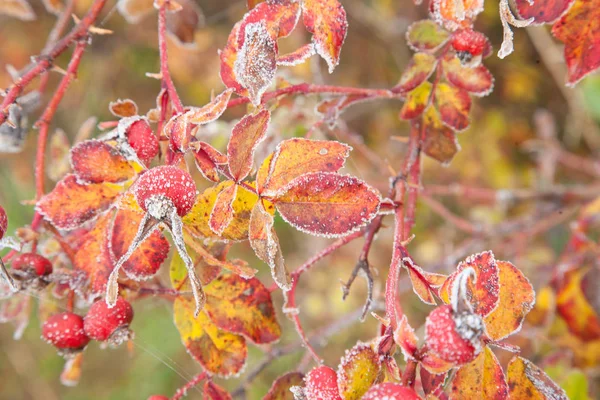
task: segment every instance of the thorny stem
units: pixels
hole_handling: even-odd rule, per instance
[[[192,388],[197,385],[203,380],[208,378],[206,371],[202,371],[191,379],[190,381],[176,391],[176,393],[172,396],[171,400],[179,400],[186,396],[188,391]]]
[[[162,86],[167,92],[170,100],[177,113],[183,113],[184,109],[183,105],[177,93],[168,68],[168,60],[166,30],[166,4],[163,4],[160,8],[158,14],[158,35],[159,41],[160,63],[160,70],[162,78]]]

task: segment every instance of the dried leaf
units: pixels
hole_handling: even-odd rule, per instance
[[[253,342],[259,344],[269,343],[279,339],[281,332],[269,291],[257,278],[245,279],[233,274],[223,274],[204,287],[207,297],[205,311],[216,326],[223,330],[245,336]]]
[[[235,334],[229,333],[219,329],[203,311],[198,316],[194,318],[195,304],[193,298],[177,297],[174,301],[174,318],[175,324],[180,333],[184,345],[190,355],[211,373],[226,377],[238,374],[244,367],[247,355],[247,346],[243,337]]]
[[[249,173],[252,169],[254,158],[254,153],[259,143],[265,138],[270,119],[270,112],[265,109],[256,114],[250,114],[241,119],[234,127],[227,147],[227,153],[229,164],[229,170],[231,175],[236,182],[243,180]]]
[[[345,355],[341,360],[340,364],[337,371],[339,393],[342,398],[346,400],[359,400],[369,389],[378,377],[381,367],[378,355],[367,344],[359,343],[351,349],[346,351]]]
[[[327,62],[330,74],[335,68],[339,63],[341,49],[345,39],[347,32],[348,25],[345,10],[338,0],[304,0],[302,3],[302,12],[303,22],[308,32],[313,34],[312,40],[315,46],[316,52]]]
[[[510,398],[515,399],[548,400],[569,400],[564,390],[551,380],[543,371],[528,360],[517,356],[512,359],[509,364],[507,370],[508,383],[510,390]]]
[[[452,391],[449,399],[456,400],[484,399],[495,400],[505,400],[509,398],[508,387],[502,368],[493,352],[486,346],[483,351],[470,363],[459,368],[452,381]]]
[[[428,19],[415,22],[407,29],[406,38],[409,45],[414,51],[423,51],[433,53],[444,45],[450,38],[450,34],[436,23],[433,21]]]
[[[303,386],[304,373],[296,372],[289,372],[275,379],[272,385],[268,392],[262,400],[294,400],[294,396],[290,389],[291,387],[296,386]]]
[[[400,92],[409,92],[416,88],[429,78],[429,77],[435,69],[437,64],[437,58],[431,54],[423,53],[415,53],[406,67],[401,77],[399,82],[394,89]]]
[[[196,31],[199,27],[204,25],[204,15],[202,10],[194,0],[177,0],[177,2],[181,7],[181,9],[175,12],[168,12],[166,15],[166,24],[167,32],[172,39],[179,45],[194,45],[194,36]]]
[[[400,119],[409,120],[419,117],[428,106],[431,99],[432,83],[425,81],[415,89],[408,93],[408,94],[399,115]]]
[[[493,89],[494,83],[494,79],[491,73],[485,66],[481,64],[477,67],[471,68],[463,66],[457,57],[448,55],[442,60],[442,67],[445,77],[450,83],[458,88],[466,91],[477,96],[487,96]]]
[[[364,182],[355,177],[340,175],[336,173],[315,172],[305,174],[293,180],[285,189],[282,194],[273,199],[275,206],[286,222],[306,233],[330,237],[343,236],[363,226],[376,216],[379,208],[380,198],[378,193]]]
[[[216,235],[220,236],[233,219],[234,210],[232,204],[236,197],[238,185],[233,185],[226,188],[218,194],[212,211],[209,218],[209,227]]]
[[[435,106],[440,114],[442,122],[451,128],[460,131],[466,129],[469,125],[469,113],[471,106],[471,99],[469,95],[466,91],[441,82],[435,87],[434,98]]]
[[[123,155],[120,154],[117,149],[103,142],[96,140],[87,140],[77,145],[71,150],[70,159],[72,168],[75,174],[81,179],[93,183],[109,182],[114,183],[125,181],[133,177],[136,172]]]
[[[109,109],[112,114],[117,117],[123,118],[128,117],[132,117],[138,115],[138,108],[136,104],[133,100],[128,99],[122,100],[120,99],[116,101],[109,103]]]
[[[93,219],[112,204],[120,193],[122,189],[118,186],[107,184],[80,184],[75,175],[69,174],[58,183],[52,191],[41,198],[36,206],[37,211],[59,229],[70,230],[77,228],[82,224]]]

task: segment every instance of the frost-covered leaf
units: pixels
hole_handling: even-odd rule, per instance
[[[460,283],[457,279],[462,272],[470,268],[474,271],[475,275],[474,283],[470,278],[468,282],[467,299],[475,313],[485,317],[498,307],[501,287],[499,275],[499,262],[496,261],[491,251],[481,252],[470,256],[464,261],[459,264],[455,272],[450,275],[443,284],[440,290],[440,296],[443,301],[447,303],[451,303],[456,290],[455,286]]]
[[[310,43],[302,46],[293,52],[283,55],[279,56],[277,59],[277,65],[286,66],[295,66],[304,63],[305,61],[316,53],[315,47],[313,43]]]
[[[409,120],[419,117],[428,106],[431,98],[432,84],[426,80],[416,88],[409,92],[399,114],[400,119]]]
[[[201,8],[200,8],[195,0],[177,0],[177,4],[181,6],[181,9],[175,12],[167,12],[166,17],[166,24],[167,32],[172,39],[179,45],[194,45],[194,37],[196,30],[204,24],[204,15]]]
[[[205,311],[213,322],[221,329],[230,332],[243,335],[255,343],[260,344],[273,342],[281,337],[281,329],[277,320],[275,311],[269,290],[256,278],[244,279],[237,275],[231,274],[223,274],[204,287],[207,298],[205,307]]]
[[[186,112],[188,122],[192,124],[201,125],[207,124],[216,120],[220,117],[227,108],[227,105],[233,92],[233,89],[226,89],[209,103],[199,108],[192,108]]]
[[[452,390],[450,398],[452,400],[488,399],[491,400],[505,400],[509,398],[508,387],[502,368],[494,354],[489,347],[485,347],[483,351],[470,363],[460,367],[456,373],[452,382]]]
[[[71,144],[65,132],[61,129],[56,129],[56,130],[50,139],[49,148],[49,157],[46,168],[48,177],[54,181],[57,181],[64,177],[71,169],[70,161],[69,157]]]
[[[335,141],[311,140],[301,138],[294,138],[280,142],[274,153],[263,162],[257,174],[257,184],[259,192],[264,195],[274,195],[293,180],[303,174],[311,172],[337,172],[343,165],[351,150],[351,146]]]
[[[368,344],[359,343],[351,349],[347,350],[338,367],[337,372],[338,388],[341,397],[346,400],[359,400],[366,393],[376,380],[379,374],[381,365],[377,354]]]
[[[87,140],[73,147],[70,156],[72,169],[79,179],[89,182],[94,183],[108,182],[113,183],[121,182],[134,177],[135,171],[124,156],[119,153],[115,148],[103,142],[96,140]]]
[[[452,31],[462,28],[468,27],[472,25],[472,21],[477,15],[483,11],[484,0],[432,0],[432,4],[430,8],[433,17],[439,24]]]
[[[441,374],[445,373],[454,367],[455,367],[455,364],[443,360],[432,352],[428,351],[422,358],[420,361],[421,366],[429,372],[433,374]]]
[[[252,211],[249,227],[249,238],[251,246],[258,258],[268,264],[271,269],[273,278],[277,285],[284,290],[290,290],[290,277],[285,265],[279,240],[273,228],[274,219],[272,214],[266,211],[262,201],[258,201]]]
[[[509,262],[505,261],[497,261],[497,265],[499,277],[499,300],[497,306],[484,320],[487,335],[493,340],[500,340],[512,334],[520,329],[526,315],[533,307],[535,300],[535,293],[531,284],[521,271]],[[493,293],[493,288],[489,290]]]
[[[132,117],[138,115],[138,108],[136,104],[133,100],[129,99],[125,99],[123,100],[119,99],[119,100],[109,103],[109,110],[114,116],[122,118],[128,117]]]
[[[457,57],[447,55],[442,62],[442,69],[447,80],[453,85],[477,96],[485,96],[492,92],[494,84],[494,79],[491,73],[485,66],[481,64],[477,67],[471,68],[463,66]]]
[[[0,15],[6,15],[20,19],[24,21],[31,21],[36,19],[36,15],[29,3],[25,0],[2,0],[0,3]]]
[[[292,0],[266,0],[250,11],[244,16],[238,37],[238,42],[240,49],[244,43],[245,33],[248,25],[260,22],[264,24],[270,37],[275,41],[280,38],[287,37],[293,31],[297,24],[300,14],[300,7],[299,2]]]
[[[227,187],[217,195],[214,206],[209,217],[209,228],[219,237],[231,222],[233,218],[234,212],[232,204],[236,197],[238,185],[232,185]]]
[[[412,286],[415,293],[425,304],[436,305],[433,289],[442,285],[446,278],[446,275],[425,272],[422,268],[415,264],[409,259],[403,260],[403,265],[408,271]]]
[[[275,76],[276,69],[277,47],[277,43],[269,34],[268,30],[263,22],[258,22],[245,25],[245,37],[242,45],[233,64],[233,70],[235,78],[240,85],[248,90],[248,96],[254,105],[259,105],[263,94],[271,84]]]
[[[438,24],[431,20],[428,19],[415,22],[408,29],[406,35],[407,41],[410,47],[417,51],[434,52],[447,42],[450,38],[450,34]]]
[[[389,400],[421,400],[421,397],[411,388],[398,383],[388,382],[384,382],[372,386],[362,398],[362,400],[380,400],[384,399]]]
[[[244,179],[249,174],[252,169],[255,151],[259,143],[265,138],[270,119],[270,112],[265,109],[256,114],[250,114],[241,119],[233,128],[227,148],[227,153],[230,173],[234,180],[238,182]]]
[[[426,80],[427,80],[434,70],[437,64],[437,58],[431,54],[425,53],[415,53],[406,67],[401,77],[399,82],[394,89],[400,92],[406,93],[411,91],[420,85]]]
[[[440,116],[434,107],[429,107],[424,113],[421,120],[425,134],[425,139],[423,145],[423,151],[430,157],[444,164],[448,164],[453,158],[460,148],[457,141],[455,131],[445,125],[441,120]]]
[[[326,172],[315,172],[302,175],[291,182],[282,193],[273,199],[275,206],[283,218],[294,227],[306,233],[331,237],[342,236],[359,228],[369,222],[376,215],[379,208],[380,196],[376,191],[358,178]]]
[[[573,4],[574,0],[545,0],[547,1],[535,0],[531,1],[527,0],[515,0],[516,9],[520,17],[524,19],[534,18],[534,24],[547,24],[552,23],[562,16],[569,8]]]
[[[563,389],[561,388],[547,376],[545,372],[528,360],[521,357],[515,356],[510,362],[507,369],[507,376],[511,399],[551,400],[569,400]]]
[[[469,95],[466,91],[445,83],[440,83],[435,87],[434,98],[434,103],[441,117],[442,122],[451,128],[460,131],[466,129],[469,125],[469,114],[471,106],[471,99]]]
[[[447,377],[446,373],[437,374],[433,374],[429,372],[426,368],[420,368],[419,372],[424,393],[427,395],[434,392],[440,388],[445,382]]]
[[[205,400],[232,400],[231,394],[224,389],[213,382],[214,381],[207,380],[204,385],[203,390],[203,395]]]
[[[220,50],[219,54],[220,58],[220,76],[222,81],[226,87],[234,89],[238,95],[246,97],[248,96],[248,91],[239,83],[234,70],[234,64],[236,61],[240,47],[238,44],[238,35],[242,21],[239,21],[232,29],[228,38],[227,43],[224,49]]]
[[[193,298],[178,296],[174,301],[174,320],[183,342],[189,354],[205,368],[208,372],[225,377],[238,374],[244,367],[247,355],[247,347],[245,339],[241,336],[223,331],[216,326],[204,312],[199,313],[198,317],[194,317],[195,305]]]
[[[554,25],[552,29],[553,35],[565,44],[564,55],[568,69],[567,86],[573,86],[584,77],[590,73],[597,70],[600,66],[600,0],[576,0],[566,14],[563,15]]]
[[[307,30],[313,34],[313,41],[316,51],[327,63],[331,74],[339,62],[341,50],[347,33],[348,24],[345,10],[338,0],[304,0],[302,3],[302,14],[303,22]]]
[[[406,315],[403,316],[393,334],[394,341],[400,348],[404,356],[406,362],[410,359],[415,359],[414,355],[417,350],[418,339],[413,328],[409,324]]]
[[[79,183],[75,175],[69,174],[58,183],[52,191],[41,198],[36,205],[36,209],[57,228],[67,230],[75,229],[85,222],[91,220],[112,204],[120,193],[122,189],[116,185],[106,184],[83,184]]]
[[[194,142],[195,149],[194,153],[195,164],[205,178],[214,182],[219,182],[220,180],[219,172],[221,167],[227,164],[227,157],[221,153],[209,144],[205,142]]]
[[[164,261],[166,260],[170,248],[169,243],[158,228],[136,249],[122,267],[129,278],[136,280],[142,280],[150,278],[156,274]],[[114,222],[111,239],[111,249],[116,261],[128,251],[138,230],[139,225],[142,219],[142,215],[126,209],[120,209],[117,212]]]
[[[294,400],[294,396],[290,389],[291,387],[296,386],[303,386],[304,373],[296,372],[289,372],[281,376],[276,379],[271,386],[268,392],[262,400]]]

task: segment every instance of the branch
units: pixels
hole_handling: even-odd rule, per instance
[[[183,113],[184,109],[183,105],[177,93],[168,68],[168,54],[167,49],[166,26],[166,1],[160,8],[158,14],[158,33],[160,57],[160,70],[162,78],[162,85],[166,90],[170,100],[177,113]]]

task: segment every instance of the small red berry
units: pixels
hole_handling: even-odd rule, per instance
[[[78,350],[82,349],[89,343],[90,339],[85,333],[83,328],[84,322],[82,317],[71,312],[65,312],[53,315],[48,318],[43,325],[42,332],[43,339],[57,348],[63,350]]]
[[[23,253],[16,257],[12,262],[12,269],[25,272],[33,271],[37,276],[45,276],[51,274],[53,270],[52,263],[46,258],[38,254],[34,253]]]
[[[332,368],[325,366],[320,366],[311,370],[306,376],[304,380],[305,384],[305,395],[308,400],[341,400],[338,389],[337,374]]]
[[[3,207],[0,206],[0,238],[1,240],[4,236],[7,230],[8,226],[8,218],[6,212]]]
[[[84,319],[84,332],[92,339],[102,341],[110,340],[118,344],[129,337],[130,333],[128,327],[132,320],[134,315],[133,309],[130,303],[119,296],[114,307],[109,308],[105,301],[96,301],[90,308]]]
[[[422,400],[413,389],[396,383],[386,382],[374,386],[369,389],[361,399],[364,400],[379,400],[383,399],[392,400]]]
[[[432,311],[427,318],[425,326],[426,334],[426,343],[428,347],[432,351],[443,360],[451,363],[460,364],[464,364],[470,362],[478,355],[481,350],[480,338],[483,331],[483,321],[479,315],[471,313],[455,313],[450,305],[445,305],[437,308]]]
[[[141,176],[135,185],[134,192],[137,202],[143,210],[148,212],[149,205],[160,206],[161,198],[169,199],[176,208],[178,216],[184,216],[190,211],[194,204],[196,196],[196,186],[191,176],[188,172],[174,166],[159,166],[149,170]]]
[[[453,48],[458,52],[465,52],[469,53],[473,56],[481,55],[487,47],[488,43],[488,39],[483,33],[475,31],[471,29],[466,29],[457,32],[453,35],[452,44]]]
[[[156,157],[159,151],[159,142],[151,127],[146,120],[142,119],[131,124],[126,132],[127,139],[129,144],[134,150],[138,157],[144,164],[148,165],[154,157]]]

